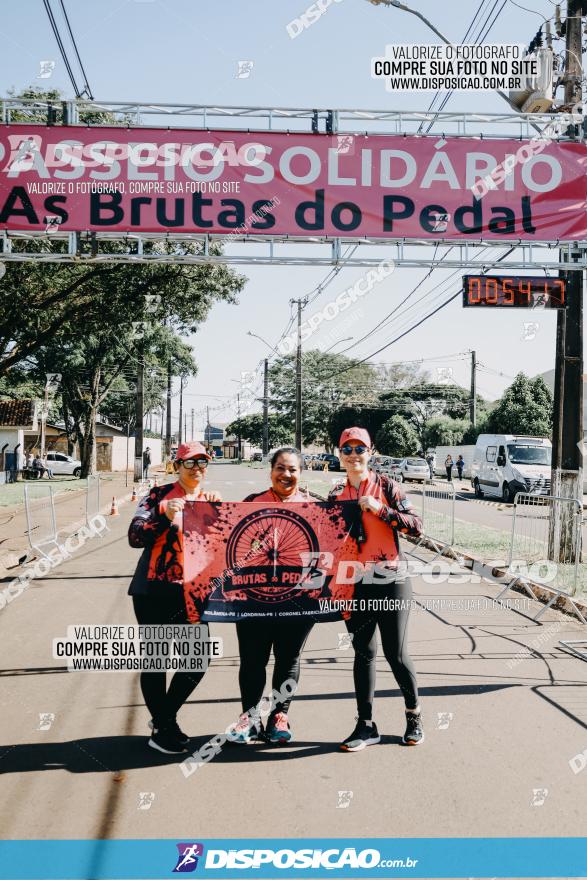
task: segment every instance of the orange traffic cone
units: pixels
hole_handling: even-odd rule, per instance
[[[118,516],[119,514],[117,502],[115,497],[113,495],[110,516]]]
[[[138,496],[137,495],[136,487],[134,486],[133,485],[133,490],[131,498],[131,502],[136,501]]]

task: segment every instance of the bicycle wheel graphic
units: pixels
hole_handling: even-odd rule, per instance
[[[280,511],[273,509],[257,510],[243,518],[233,531],[227,543],[226,557],[228,568],[242,570],[247,568],[268,567],[296,567],[304,565],[302,554],[318,552],[318,540],[313,530],[303,517],[292,511]]]

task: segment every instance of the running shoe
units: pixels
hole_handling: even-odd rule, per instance
[[[291,741],[292,735],[287,714],[284,712],[278,712],[270,716],[265,735],[266,741],[272,743],[283,744]]]
[[[263,731],[262,726],[257,724],[250,718],[249,714],[245,712],[240,715],[238,721],[231,727],[227,733],[227,741],[236,744],[246,744],[261,739]]]
[[[165,730],[173,734],[179,742],[181,742],[184,746],[188,746],[190,742],[190,737],[181,730],[175,719],[164,724]],[[155,724],[152,718],[149,722],[150,729],[155,730]]]
[[[339,748],[344,751],[348,751],[352,752],[361,750],[370,745],[378,744],[381,740],[375,723],[358,719],[356,726],[352,733],[341,743]]]
[[[154,726],[151,737],[148,742],[148,746],[165,754],[181,754],[188,751],[186,744],[178,739],[171,727],[161,728],[155,728]]]
[[[421,714],[417,712],[406,711],[406,716],[407,724],[405,733],[403,737],[403,743],[409,746],[415,746],[421,744],[424,740],[424,733],[421,718]]]

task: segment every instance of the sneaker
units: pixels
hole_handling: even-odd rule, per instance
[[[421,714],[418,712],[414,712],[406,711],[407,724],[405,733],[403,737],[403,743],[409,746],[415,746],[421,744],[424,740],[424,735],[421,718]]]
[[[266,740],[271,743],[283,744],[291,741],[292,735],[287,714],[284,712],[277,712],[270,717],[267,727],[265,735]]]
[[[350,736],[341,743],[339,748],[344,751],[359,751],[370,745],[378,744],[381,740],[375,723],[358,719],[357,724]]]
[[[151,737],[148,742],[148,746],[165,754],[180,754],[188,751],[186,744],[180,741],[175,735],[169,727],[165,728],[154,728]]]
[[[164,725],[166,731],[173,734],[177,740],[185,746],[188,746],[191,738],[181,730],[175,719]],[[152,719],[148,722],[150,727],[153,731],[155,728],[155,724]]]
[[[238,721],[231,727],[227,733],[227,741],[231,743],[240,744],[246,744],[261,739],[263,730],[261,724],[256,724],[251,718],[247,712],[240,714]]]

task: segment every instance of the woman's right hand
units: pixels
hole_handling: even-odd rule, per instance
[[[176,514],[182,511],[185,503],[183,498],[177,498],[169,501],[165,509],[165,514],[171,523],[173,521],[176,515]]]

